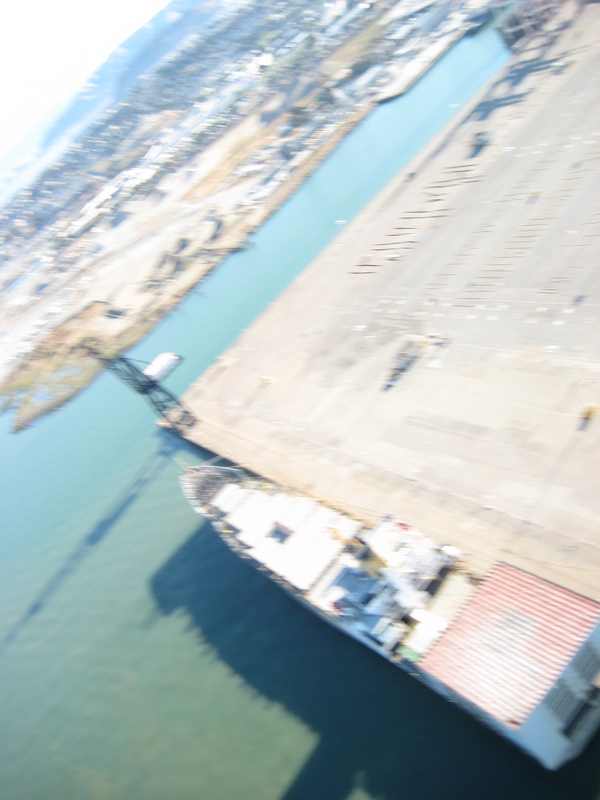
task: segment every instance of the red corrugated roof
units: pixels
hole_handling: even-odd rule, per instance
[[[470,602],[419,664],[422,669],[500,721],[512,727],[522,724],[532,710],[546,694],[600,619],[600,604],[510,565],[500,562],[483,582]]]

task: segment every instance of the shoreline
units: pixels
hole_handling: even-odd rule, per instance
[[[234,253],[246,247],[248,238],[267,222],[269,218],[281,208],[351,132],[378,107],[379,103],[369,102],[360,107],[319,149],[311,153],[297,172],[277,190],[269,200],[261,204],[258,209],[251,210],[220,239],[217,247],[206,252],[214,257],[204,270],[165,302],[162,306],[152,309],[148,318],[142,318],[129,328],[124,330],[121,337],[112,342],[108,352],[114,355],[125,352],[138,344],[182,302]],[[58,410],[90,385],[103,370],[99,364],[84,380],[38,403],[26,395],[24,400],[19,397],[20,374],[29,368],[32,362],[50,357],[46,351],[51,350],[64,331],[89,309],[89,305],[83,309],[75,312],[50,332],[22,362],[0,382],[0,397],[4,401],[0,413],[13,413],[13,432],[17,433],[27,428],[44,416]],[[91,358],[82,355],[64,368],[84,363],[83,369],[90,373]],[[42,390],[48,391],[47,385]]]

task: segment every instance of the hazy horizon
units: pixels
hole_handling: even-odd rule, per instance
[[[53,119],[77,93],[96,69],[107,60],[113,51],[169,4],[171,0],[130,0],[125,4],[112,0],[95,0],[82,4],[74,0],[56,0],[50,5],[37,0],[31,5],[13,4],[2,10],[0,32],[0,99],[3,112],[3,125],[0,131],[0,164],[7,161],[29,137]]]

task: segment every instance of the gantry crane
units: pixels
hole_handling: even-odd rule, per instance
[[[132,360],[124,356],[107,356],[100,352],[94,344],[86,342],[80,346],[90,355],[103,364],[104,368],[109,370],[140,395],[144,396],[159,416],[165,421],[166,425],[178,433],[182,433],[184,429],[192,427],[196,422],[196,418],[183,404],[177,396],[163,386],[158,380],[139,368]]]

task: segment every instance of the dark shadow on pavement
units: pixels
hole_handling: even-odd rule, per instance
[[[564,53],[557,56],[547,57],[548,51],[556,42],[563,30],[556,30],[538,34],[531,57],[502,70],[500,76],[492,83],[482,99],[468,115],[450,128],[447,134],[426,160],[434,160],[448,145],[462,128],[469,130],[475,122],[487,122],[489,130],[492,130],[493,112],[499,108],[519,105],[530,95],[529,91],[515,91],[529,75],[536,73],[546,73],[551,78],[553,74],[561,72],[562,67],[557,66],[565,59],[569,59],[569,53]]]

